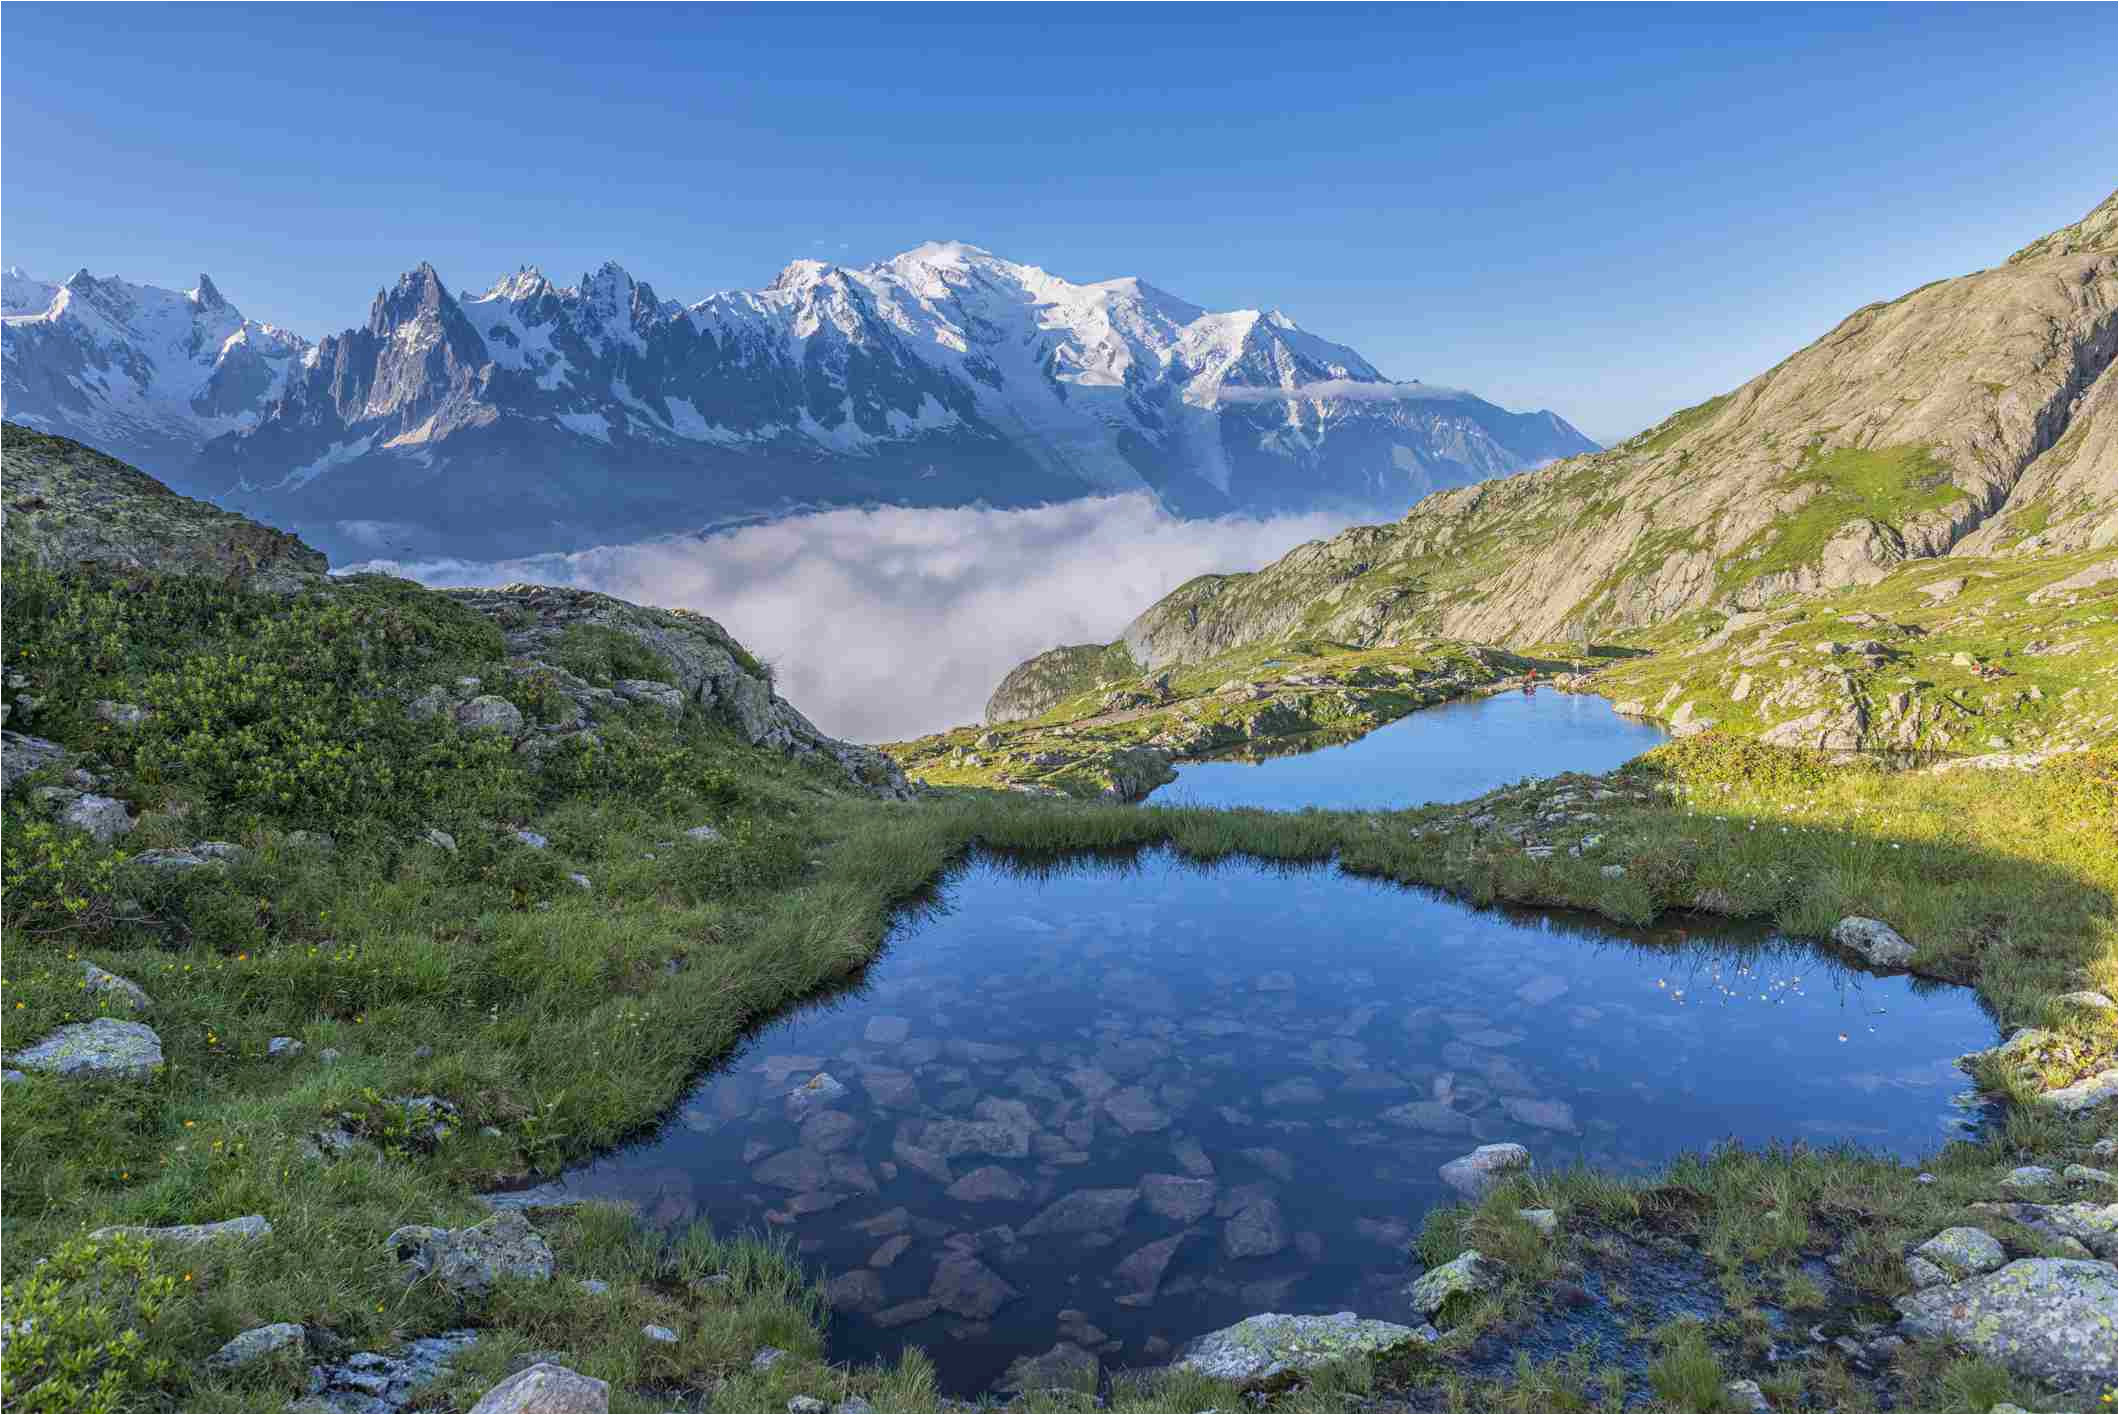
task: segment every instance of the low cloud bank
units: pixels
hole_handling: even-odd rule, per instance
[[[1347,523],[1327,514],[1185,522],[1171,517],[1143,494],[1008,511],[966,509],[836,511],[691,539],[662,541],[494,562],[376,560],[353,568],[386,571],[442,588],[533,581],[593,589],[638,602],[708,613],[776,669],[779,691],[828,733],[863,741],[898,740],[978,720],[992,687],[1016,662],[1059,644],[1112,641],[1132,618],[1177,585],[1199,574],[1259,567],[1304,541],[1330,535]]]

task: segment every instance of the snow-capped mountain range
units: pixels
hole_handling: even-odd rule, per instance
[[[309,344],[235,313],[206,279],[183,295],[81,274],[58,287],[8,273],[4,326],[6,416],[132,459],[181,487],[297,530],[341,559],[410,549],[482,556],[556,549],[840,505],[1028,505],[1091,494],[1147,490],[1180,515],[1335,506],[1402,509],[1428,491],[1519,470],[1595,446],[1554,413],[1514,414],[1457,389],[1388,379],[1356,351],[1307,333],[1279,311],[1211,312],[1134,278],[1079,284],[960,243],[931,243],[865,269],[797,260],[764,290],[722,293],[688,306],[665,299],[612,263],[565,287],[526,267],[480,294],[455,294],[424,264],[375,297],[367,325]]]

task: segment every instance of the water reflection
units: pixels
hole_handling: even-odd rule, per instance
[[[660,1135],[568,1176],[569,1191],[637,1200],[655,1222],[777,1229],[832,1275],[835,1355],[859,1359],[926,1345],[951,1390],[975,1391],[1062,1337],[1123,1365],[1155,1362],[1192,1335],[1260,1310],[1337,1311],[1403,1318],[1404,1245],[1445,1190],[1437,1167],[1481,1142],[1519,1140],[1547,1167],[1580,1162],[1634,1172],[1723,1138],[1849,1141],[1910,1155],[1962,1124],[1964,1081],[1947,1058],[1991,1042],[1995,1030],[1968,991],[1870,976],[1806,949],[1710,920],[1628,931],[1577,915],[1487,909],[1328,870],[1230,862],[1202,869],[1155,850],[1130,860],[1054,866],[983,858],[959,871],[854,989],[766,1028],[721,1072],[703,1081]]]
[[[1530,695],[1511,690],[1488,698],[1462,700],[1418,711],[1352,742],[1256,761],[1220,760],[1179,765],[1179,779],[1151,795],[1153,804],[1297,810],[1310,806],[1328,809],[1392,809],[1431,802],[1466,800],[1526,776],[1610,770],[1664,740],[1666,734],[1653,724],[1620,716],[1601,698],[1542,689]]]

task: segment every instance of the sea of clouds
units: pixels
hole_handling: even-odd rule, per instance
[[[1331,535],[1347,522],[1329,514],[1188,521],[1171,517],[1146,495],[1127,495],[1029,509],[859,510],[834,511],[708,535],[492,562],[375,560],[348,569],[381,570],[440,587],[536,582],[594,589],[631,601],[707,613],[775,669],[778,691],[828,733],[862,741],[898,740],[977,721],[993,686],[1020,660],[1061,644],[1113,641],[1131,619],[1174,587],[1200,574],[1258,568],[1305,541]]]

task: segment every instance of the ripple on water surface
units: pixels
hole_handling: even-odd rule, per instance
[[[1220,760],[1179,764],[1178,779],[1150,795],[1153,804],[1297,810],[1312,806],[1328,809],[1394,809],[1436,801],[1463,801],[1529,776],[1608,771],[1666,739],[1667,733],[1651,723],[1618,715],[1604,699],[1541,689],[1529,695],[1515,690],[1424,708],[1349,743],[1256,761]]]
[[[1001,1377],[1009,1361],[1069,1339],[1120,1365],[1153,1363],[1189,1338],[1257,1311],[1342,1311],[1405,1320],[1406,1245],[1428,1207],[1450,1198],[1436,1169],[1478,1143],[1518,1140],[1546,1167],[1581,1162],[1634,1172],[1723,1139],[1848,1141],[1909,1157],[1960,1126],[1970,1094],[1950,1058],[1993,1041],[1993,1026],[1969,991],[1865,974],[1804,947],[1707,920],[1629,931],[1576,915],[1488,910],[1326,869],[1190,865],[1158,850],[1127,864],[1078,864],[1036,873],[983,857],[952,876],[939,909],[903,927],[857,988],[765,1027],[725,1068],[702,1081],[658,1135],[569,1174],[568,1192],[636,1200],[652,1221],[777,1230],[833,1278],[835,1357],[860,1360],[926,1346],[948,1388],[968,1393]]]

